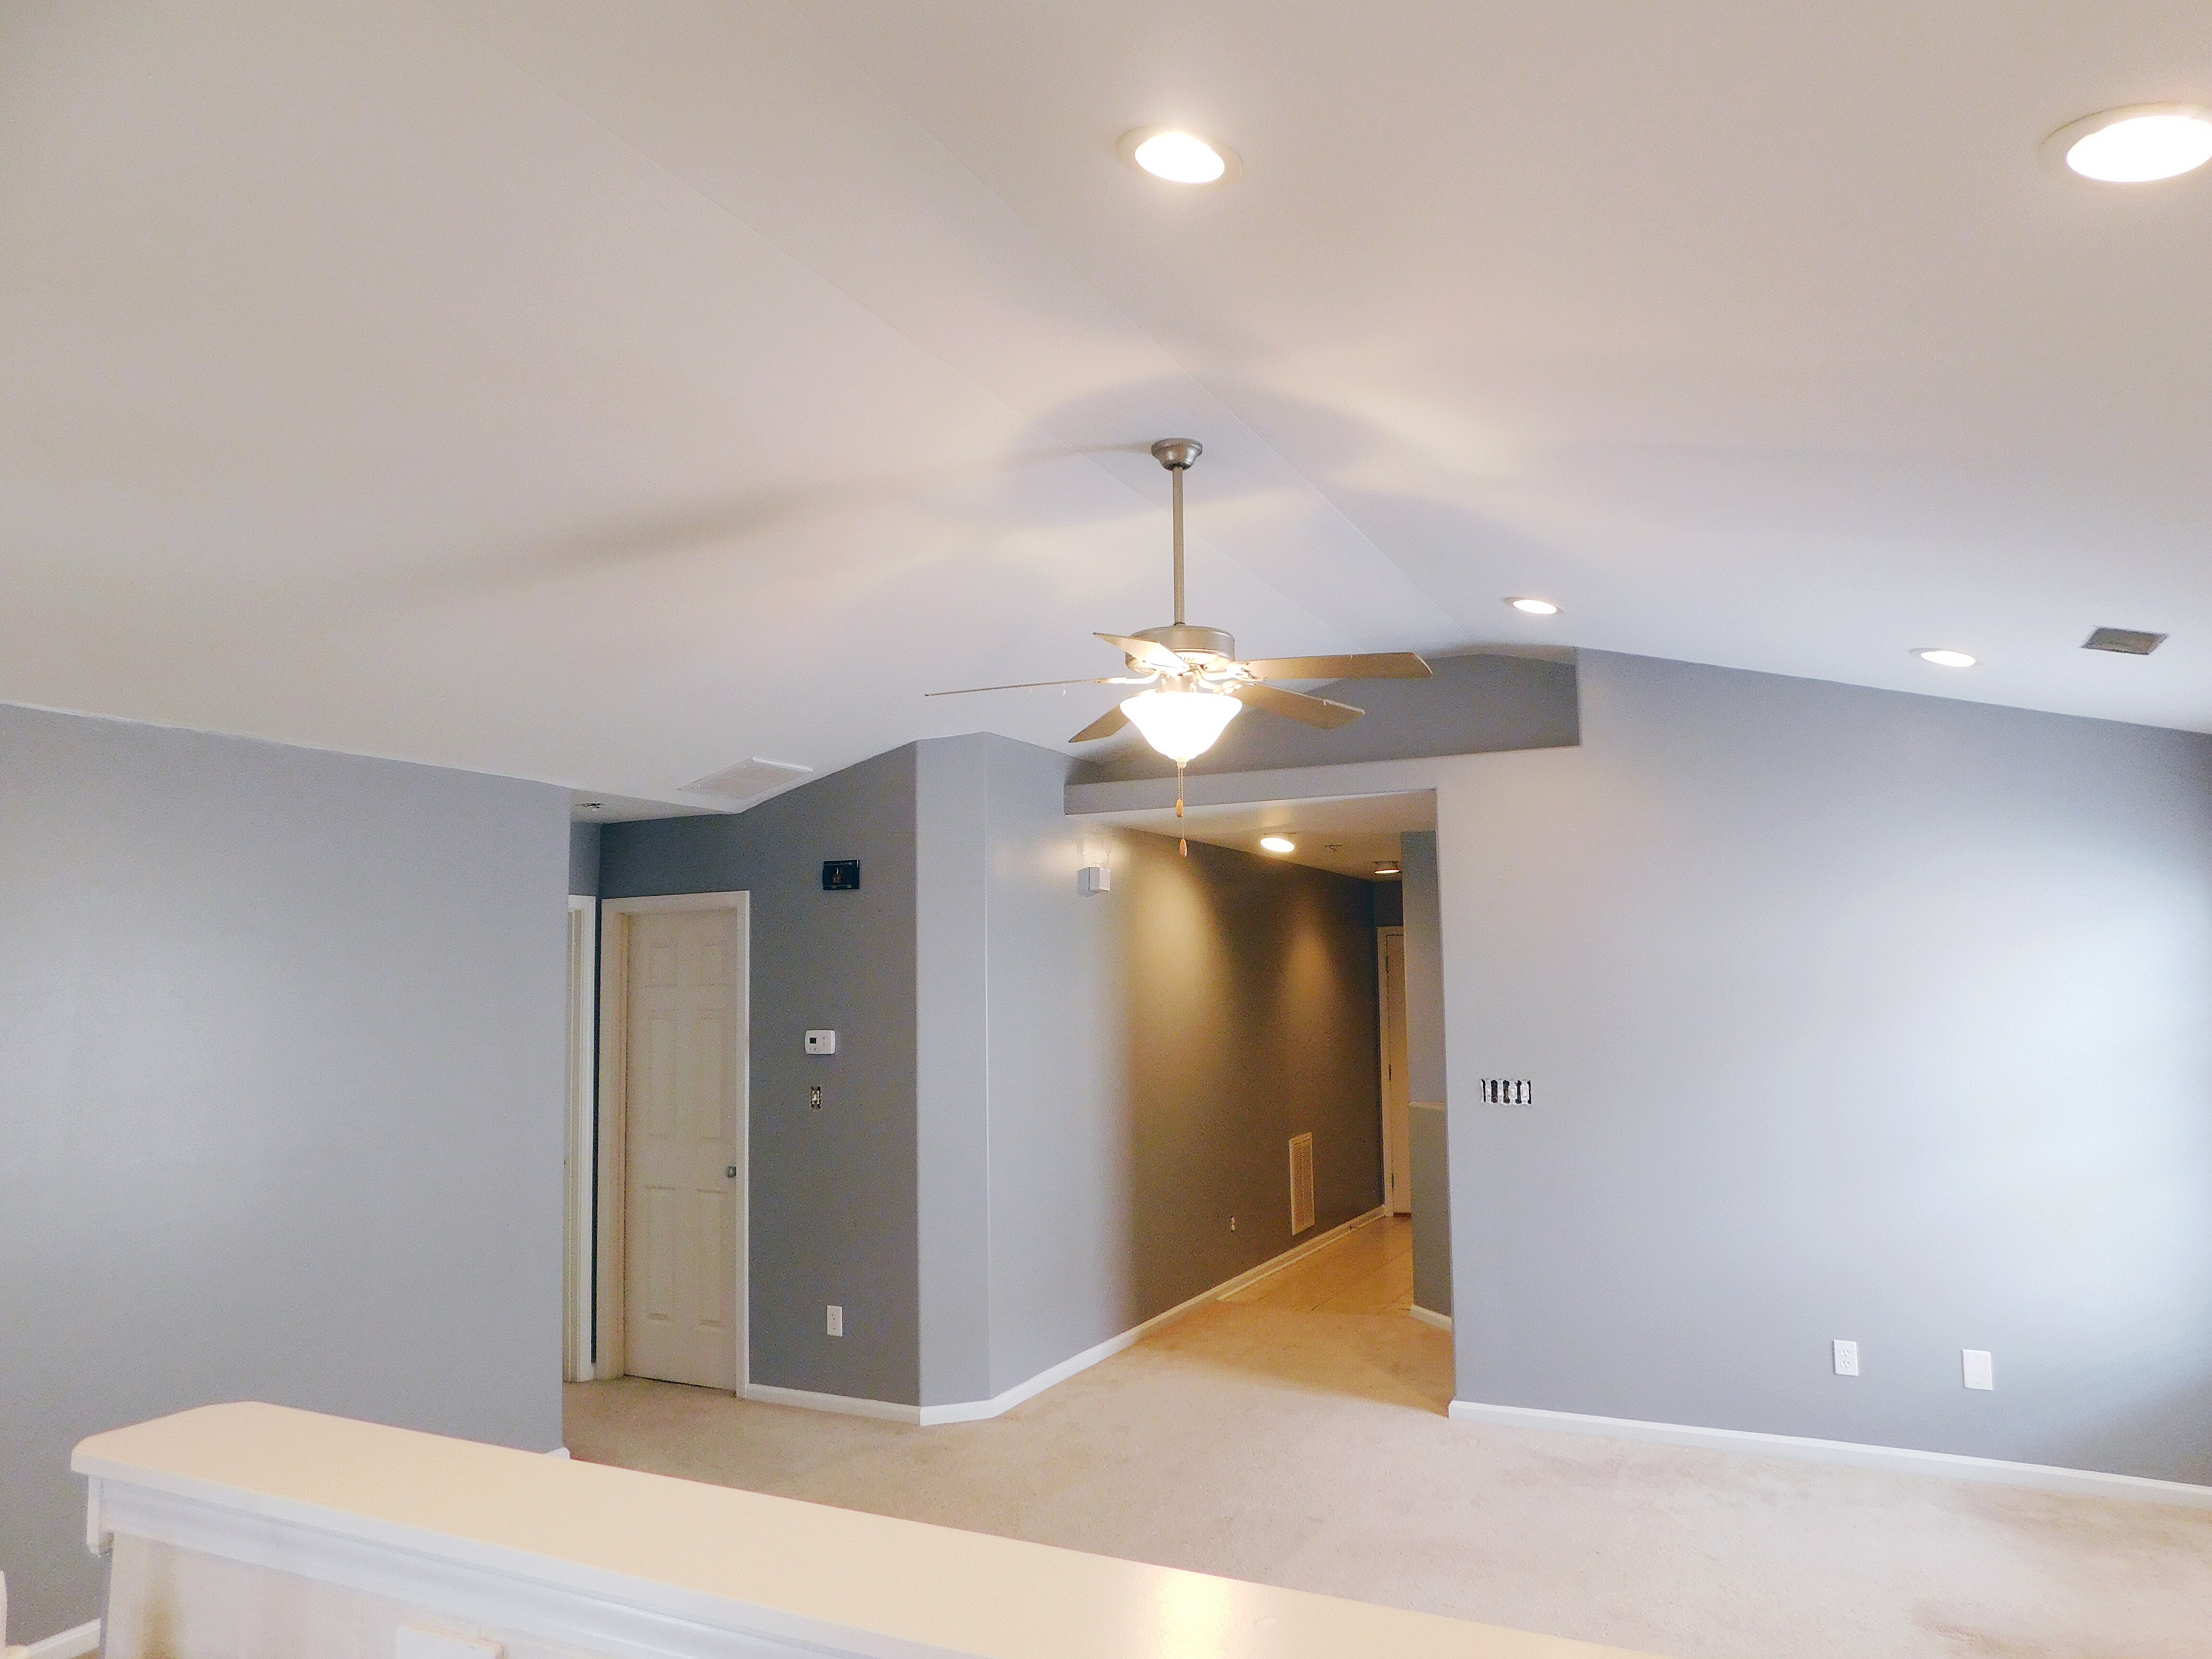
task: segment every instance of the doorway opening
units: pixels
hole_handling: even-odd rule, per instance
[[[750,905],[744,891],[603,901],[599,996],[599,1072],[593,1277],[596,1286],[594,1378],[633,1375],[739,1393],[749,1377],[747,1332]]]

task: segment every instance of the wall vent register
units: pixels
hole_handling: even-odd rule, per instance
[[[1526,1106],[1533,1104],[1533,1080],[1487,1079],[1480,1080],[1480,1097],[1483,1103],[1503,1105]]]
[[[1289,1139],[1291,1231],[1294,1236],[1311,1228],[1316,1224],[1312,1133],[1306,1133]]]
[[[2160,633],[2099,627],[2085,641],[2083,648],[2124,654],[2148,655],[2169,636]]]

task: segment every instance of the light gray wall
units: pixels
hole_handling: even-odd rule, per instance
[[[916,1152],[921,1402],[932,1405],[974,1401],[991,1396],[990,1188],[994,1165],[990,1079],[992,1027],[988,995],[990,742],[965,737],[925,742],[916,746],[915,860],[917,871],[915,933],[917,1017]]]
[[[1449,1152],[1446,1109],[1439,1103],[1416,1103],[1411,1109],[1410,1148],[1415,1304],[1433,1313],[1452,1315]]]
[[[1926,1449],[2181,1480],[2212,1480],[2212,738],[1636,658],[1584,654],[1582,748],[1469,761],[1439,793],[1459,1394],[1482,1401]],[[1472,1080],[1485,1074],[1534,1079],[1533,1109],[1481,1106]],[[1960,1386],[1963,1347],[1995,1353],[1994,1393]],[[1857,1340],[1864,1376],[1832,1376],[1828,1342]]]
[[[1364,718],[1334,731],[1321,731],[1286,719],[1249,713],[1237,718],[1212,748],[1189,766],[1189,774],[1203,775],[1419,757],[1456,755],[1570,745],[1578,741],[1576,669],[1572,663],[1488,653],[1432,659],[1434,678],[1425,680],[1354,680],[1314,688],[1315,692],[1366,710]],[[1172,765],[1131,732],[1084,759],[1070,779],[1084,783],[1175,775]]]
[[[573,896],[597,896],[599,891],[599,870],[603,825],[594,823],[572,823],[569,827],[568,892]]]
[[[904,1403],[920,1402],[916,1192],[916,755],[911,744],[808,783],[739,815],[682,817],[605,826],[601,887],[608,898],[740,890],[751,892],[750,1322],[754,1382]],[[823,892],[819,878],[824,860],[860,858],[863,885],[858,892]],[[840,1032],[835,1056],[805,1056],[803,1032],[821,1026]],[[832,1303],[846,1308],[846,1336],[827,1337],[823,1309]],[[806,1086],[824,1084],[825,1109],[809,1110]]]
[[[1443,946],[1440,904],[1437,836],[1429,830],[1401,834],[1401,900],[1406,953],[1409,1095],[1413,1101],[1439,1108],[1444,1103],[1446,1079],[1445,1007],[1443,981]],[[1445,1121],[1443,1112],[1416,1107],[1412,1115],[1410,1151],[1416,1304],[1447,1316],[1452,1312],[1450,1261],[1451,1216]]]
[[[84,1552],[82,1485],[66,1471],[70,1449],[83,1435],[211,1401],[253,1398],[537,1449],[559,1444],[567,792],[535,784],[1,706],[0,710],[0,1552],[16,1632],[41,1638],[99,1614],[101,1570]]]

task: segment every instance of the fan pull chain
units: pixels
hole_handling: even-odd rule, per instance
[[[1181,856],[1188,859],[1188,840],[1185,838],[1179,841],[1179,852]]]
[[[1180,820],[1184,815],[1184,807],[1183,794],[1185,763],[1177,761],[1178,793],[1176,806],[1176,816]]]

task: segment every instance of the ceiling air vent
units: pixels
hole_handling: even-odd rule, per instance
[[[2084,644],[2085,649],[2142,656],[2149,654],[2168,637],[2166,634],[2100,627],[2094,629]]]
[[[683,787],[680,793],[708,795],[731,801],[748,801],[811,774],[810,767],[753,757]]]

